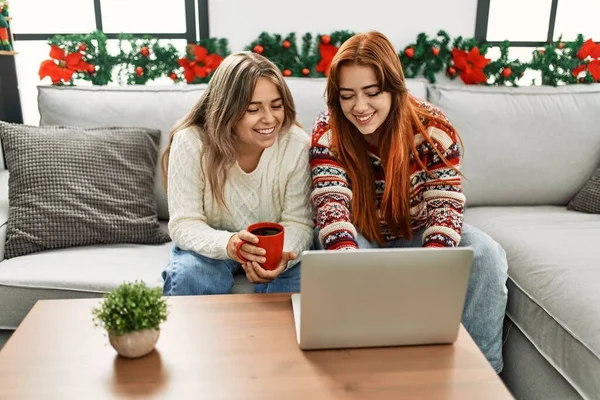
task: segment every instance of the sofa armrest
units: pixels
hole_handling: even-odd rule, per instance
[[[8,192],[8,170],[0,170],[0,261],[4,260],[4,254],[5,244],[7,229],[8,213],[9,209]]]

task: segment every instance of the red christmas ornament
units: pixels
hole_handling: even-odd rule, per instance
[[[308,76],[310,74],[310,70],[307,68],[303,68],[301,71],[303,75]]]
[[[504,67],[502,71],[502,74],[504,78],[509,78],[512,74],[512,69],[509,67]]]
[[[284,69],[283,71],[283,75],[287,77],[291,76],[292,75],[292,71],[288,69]]]
[[[545,49],[540,49],[539,52],[540,54],[544,55],[545,53]]]
[[[148,57],[150,52],[149,53],[149,49],[146,47],[142,47],[140,51],[141,55],[144,57]]]
[[[78,48],[80,48],[78,49],[82,52],[86,51],[87,47],[85,43],[80,43]]]
[[[437,47],[433,47],[432,50],[432,52],[434,56],[438,56],[440,52],[440,49]]]
[[[287,49],[291,47],[291,43],[289,41],[285,40],[282,44],[283,48]]]
[[[170,79],[173,79],[171,80],[176,81],[178,77],[176,73],[174,72],[173,72],[169,75]]]
[[[254,52],[259,54],[263,54],[264,50],[264,47],[258,44],[254,46],[253,50]]]
[[[449,76],[454,77],[456,74],[456,69],[454,67],[450,66],[447,71]]]
[[[412,47],[407,47],[404,52],[406,56],[410,58],[414,57],[414,48]]]
[[[87,72],[90,74],[94,74],[96,72],[95,67],[95,65],[89,64],[87,66]]]
[[[321,38],[321,42],[324,44],[329,44],[331,41],[331,37],[328,35],[322,35]]]
[[[136,66],[135,72],[138,77],[141,77],[144,73],[144,71],[142,67],[138,66],[137,68]]]

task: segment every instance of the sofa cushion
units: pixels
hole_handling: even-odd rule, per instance
[[[157,147],[160,131],[141,128],[92,128],[88,129],[54,126],[36,127],[0,122],[0,135],[4,141],[9,178],[9,214],[5,252],[6,259],[44,250],[101,243],[131,243],[152,244],[163,243],[171,239],[159,229],[153,192],[154,170],[157,159]]]
[[[582,212],[600,214],[600,167],[592,177],[577,194],[569,203],[568,209]]]
[[[6,235],[6,231],[8,219],[9,204],[8,199],[8,184],[9,176],[8,171],[4,170],[0,170],[0,261],[4,260],[4,254]]]
[[[3,147],[1,139],[0,140],[0,171],[6,170],[5,169],[5,164],[4,160]]]
[[[465,221],[485,231],[503,246],[507,254],[509,270],[507,314],[540,352],[573,386],[583,397],[594,398],[600,393],[600,318],[600,262],[600,248],[597,243],[600,236],[600,215],[580,213],[556,206],[540,206],[536,207],[474,207],[466,210]]]
[[[61,87],[57,86],[38,86],[38,106],[41,118],[40,125],[66,125],[84,127],[98,127],[107,125],[129,127],[143,127],[161,130],[160,150],[166,145],[171,127],[189,111],[204,90],[205,85],[196,85],[161,87],[137,85],[116,87],[110,86]],[[163,183],[160,163],[157,163],[154,184],[154,190],[159,218],[168,220],[168,211],[166,193]]]
[[[8,220],[9,202],[8,191],[9,193],[8,181],[9,183],[9,174],[7,170],[1,170],[0,173],[0,227],[6,224]]]
[[[467,201],[466,206],[487,205],[566,205],[593,174],[600,159],[600,125],[597,118],[600,113],[600,84],[588,85],[570,85],[562,87],[495,87],[438,85],[430,89],[430,100],[444,111],[461,135],[465,145],[462,172],[467,176],[463,186]]]
[[[113,289],[124,281],[144,280],[150,287],[162,287],[163,283],[161,273],[167,264],[172,246],[172,242],[158,245],[141,245],[129,244],[98,245],[52,250],[18,257],[0,262],[0,329],[15,329],[38,299],[58,299],[100,297],[106,292]],[[247,281],[245,275],[236,275],[232,293],[252,293],[255,287]],[[160,225],[166,232],[166,221]]]

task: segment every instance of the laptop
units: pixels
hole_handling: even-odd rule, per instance
[[[452,343],[457,340],[473,256],[472,248],[460,248],[436,248],[366,249],[354,251],[328,251],[322,250],[306,251],[302,253],[301,275],[301,293],[291,295],[297,338],[300,348],[304,350]]]

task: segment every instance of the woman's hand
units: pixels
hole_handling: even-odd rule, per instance
[[[247,242],[241,246],[240,251],[241,254],[246,260],[261,263],[266,261],[265,254],[265,250],[254,245],[259,241],[257,237],[246,230],[243,230],[231,236],[226,248],[227,256],[231,259],[243,265],[246,262],[242,260],[237,256],[236,248],[241,241]]]
[[[287,252],[283,251],[281,259],[275,270],[264,270],[256,261],[241,263],[242,267],[246,274],[248,281],[252,283],[268,283],[277,278],[285,269],[289,261],[296,259],[297,255],[293,252]]]

